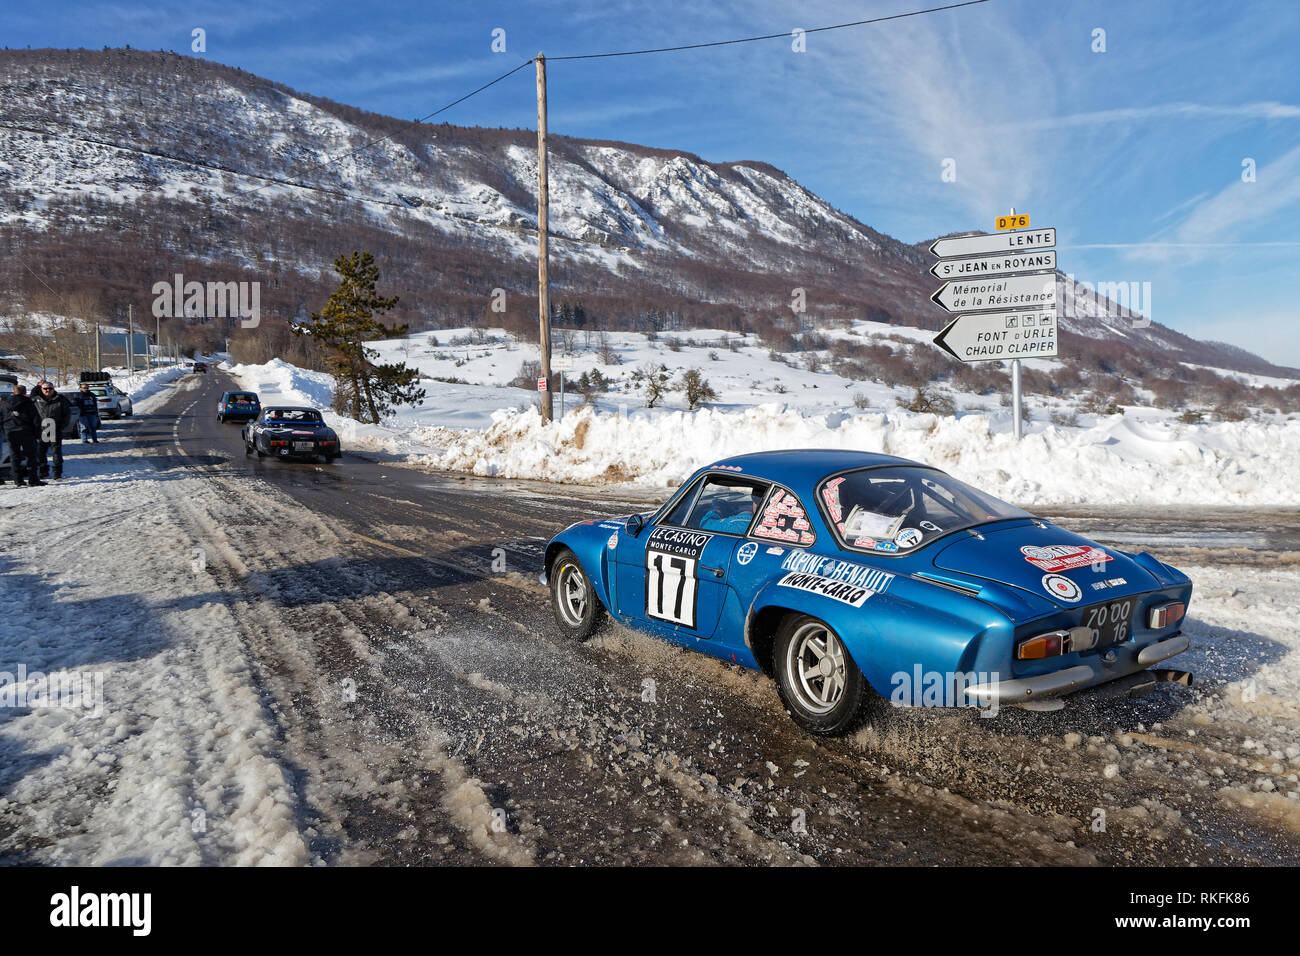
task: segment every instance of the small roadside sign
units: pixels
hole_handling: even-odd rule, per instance
[[[537,388],[539,392],[545,392],[547,389],[547,379],[543,377],[539,377],[537,381]]]
[[[1030,218],[1029,214],[1011,214],[1011,215],[996,217],[995,222],[995,230],[1000,231],[1019,229],[1027,229],[1030,225]]]
[[[1057,317],[1054,309],[961,315],[948,324],[934,339],[934,343],[962,362],[1001,361],[1024,358],[1046,358],[1058,355]]]
[[[1013,275],[949,280],[931,296],[932,300],[950,313],[1033,307],[1038,308],[1056,305],[1056,280],[1054,272],[1035,274]]]
[[[574,366],[574,358],[571,356],[553,356],[551,360],[551,369],[553,372],[558,371],[571,371]]]
[[[1056,231],[1054,227],[1020,231],[946,238],[937,240],[930,245],[929,252],[939,258],[1028,251],[1051,248],[1056,245]]]
[[[969,258],[939,260],[929,270],[936,278],[947,279],[1043,270],[1056,270],[1056,252],[1050,249],[1041,251]]]

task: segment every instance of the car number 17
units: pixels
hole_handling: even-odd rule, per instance
[[[676,556],[654,551],[647,551],[646,615],[650,617],[689,627],[695,628],[696,560],[690,557]]]

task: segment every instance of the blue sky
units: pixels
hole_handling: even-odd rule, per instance
[[[783,39],[710,50],[552,64],[549,70],[552,131],[683,149],[711,160],[755,159],[770,162],[868,225],[909,242],[956,230],[985,229],[1011,206],[1058,230],[1059,266],[1082,280],[1151,282],[1153,318],[1194,336],[1233,342],[1281,363],[1300,367],[1300,70],[1300,3],[1292,0],[994,0],[976,7],[811,36],[802,54]],[[193,27],[206,30],[206,57],[353,105],[406,118],[420,117],[542,50],[550,56],[689,43],[817,26],[935,6],[942,0],[863,0],[859,2],[627,3],[620,0],[527,0],[523,2],[294,2],[86,2],[49,0],[0,14],[5,46],[101,47],[107,45],[189,52]],[[531,70],[526,70],[438,118],[452,123],[533,128],[536,119]],[[505,29],[506,53],[490,50],[495,28]],[[1255,182],[1242,181],[1244,160],[1253,160]],[[955,182],[942,179],[945,160],[954,160]],[[1092,49],[1104,29],[1105,53]]]

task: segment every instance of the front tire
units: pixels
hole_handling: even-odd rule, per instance
[[[586,639],[603,619],[604,610],[584,569],[570,550],[564,548],[557,555],[551,567],[550,580],[553,610],[560,629],[566,637],[576,640]]]
[[[867,717],[868,705],[877,697],[850,656],[843,642],[827,624],[807,615],[795,614],[786,617],[778,631],[773,650],[773,663],[779,694],[787,712],[800,727],[813,734],[829,736],[844,734],[854,729]]]

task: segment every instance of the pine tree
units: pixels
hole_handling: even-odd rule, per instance
[[[313,338],[324,354],[326,366],[335,379],[334,410],[365,423],[379,423],[395,405],[420,403],[426,394],[417,386],[418,370],[406,368],[405,363],[377,364],[379,353],[364,346],[367,341],[399,337],[406,334],[407,326],[385,327],[374,315],[394,308],[399,298],[380,296],[376,290],[379,274],[371,252],[355,252],[337,257],[333,266],[342,279],[319,314],[313,313],[309,321],[293,325],[293,333]]]

